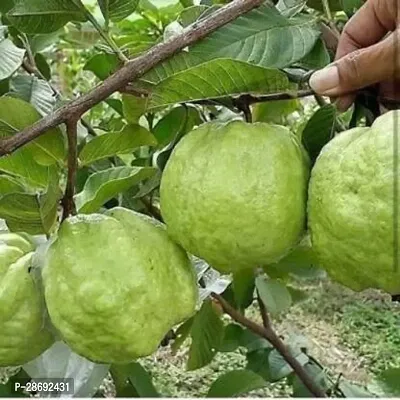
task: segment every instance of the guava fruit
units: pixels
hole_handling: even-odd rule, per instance
[[[43,271],[46,304],[52,322],[64,340],[75,352],[92,361],[102,363],[128,363],[139,357],[149,355],[156,350],[166,333],[176,324],[188,318],[194,313],[198,292],[195,274],[186,252],[169,238],[163,225],[148,217],[123,208],[115,208],[103,214],[80,215],[68,218],[63,222],[57,235],[46,253]]]
[[[309,161],[303,148],[294,135],[286,127],[264,123],[251,124],[240,121],[231,121],[227,123],[207,123],[189,133],[179,142],[168,161],[162,177],[160,191],[161,211],[170,236],[190,253],[205,260],[222,273],[228,273],[276,262],[290,250],[300,239],[305,226],[307,185]]]
[[[0,237],[0,367],[21,365],[34,359],[51,346],[54,340],[52,335],[45,325],[46,312],[40,287],[32,272],[34,249],[33,244],[24,237],[15,233],[1,232]]]
[[[328,143],[321,152],[312,171],[309,190],[309,226],[313,248],[320,264],[334,280],[356,291],[372,288],[380,289],[392,294],[400,293],[400,265],[396,265],[399,261],[399,221],[399,197],[395,203],[394,191],[399,182],[399,150],[394,147],[395,137],[400,131],[400,111],[393,111],[378,117],[370,128],[355,128],[341,133]],[[394,160],[398,166],[396,173]]]

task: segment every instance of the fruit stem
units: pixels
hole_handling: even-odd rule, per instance
[[[62,220],[64,220],[71,215],[76,215],[76,206],[74,200],[75,188],[77,169],[78,166],[77,163],[78,156],[77,151],[77,125],[80,117],[72,117],[66,121],[68,144],[68,170],[67,183],[65,193],[62,202],[63,209],[63,213]]]

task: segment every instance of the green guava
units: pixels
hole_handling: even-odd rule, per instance
[[[392,111],[378,118],[370,128],[355,128],[339,134],[325,146],[320,154],[312,171],[309,190],[309,223],[312,245],[320,264],[333,279],[354,290],[359,291],[369,288],[378,288],[392,294],[400,294],[400,266],[399,239],[400,235],[399,226],[399,194],[395,202],[394,191],[399,182],[399,150],[394,147],[395,137],[400,131],[400,111]],[[396,173],[394,160],[398,166]]]
[[[0,232],[0,367],[21,365],[34,359],[51,346],[54,340],[50,332],[45,325],[45,319],[46,313],[43,298],[38,283],[30,272],[33,265],[34,246],[24,237],[14,233]]]
[[[207,123],[187,134],[175,148],[164,170],[160,191],[161,211],[170,235],[189,252],[205,260],[220,272],[227,273],[276,262],[290,250],[300,239],[305,227],[307,184],[309,172],[309,162],[305,152],[295,136],[286,127],[261,123],[250,124],[240,121],[232,121],[227,123]]]
[[[68,218],[62,224],[56,238],[49,246],[42,275],[45,289],[45,298],[51,320],[67,344],[77,353],[93,361],[103,363],[128,363],[139,357],[149,355],[156,350],[166,333],[176,324],[190,317],[195,311],[198,292],[194,270],[188,257],[182,248],[170,240],[163,225],[150,218],[124,208],[114,208],[104,214],[80,215]]]

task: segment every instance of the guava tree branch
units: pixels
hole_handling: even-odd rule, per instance
[[[77,149],[77,127],[79,119],[79,115],[78,117],[72,118],[66,121],[68,144],[68,168],[67,183],[65,192],[64,196],[62,200],[63,212],[62,220],[65,220],[68,216],[76,214],[76,206],[74,200],[75,188],[77,169],[77,160],[78,156]]]
[[[151,69],[177,52],[205,37],[222,26],[234,20],[238,17],[261,5],[265,0],[235,0],[218,10],[206,18],[196,22],[188,27],[180,34],[154,46],[147,52],[131,60],[103,82],[88,93],[58,109],[53,113],[17,134],[0,141],[0,156],[9,154],[38,137],[48,130],[68,121],[72,117],[81,116],[95,105],[108,98],[111,94],[124,88],[131,82],[139,78]]]
[[[250,320],[230,305],[222,296],[215,293],[210,294],[220,305],[225,313],[229,315],[232,319],[251,330],[253,332],[269,341],[272,345],[292,368],[294,372],[311,393],[316,397],[327,397],[323,389],[319,387],[305,369],[292,354],[288,348],[272,328],[269,322],[269,318],[267,321],[266,326],[262,326]]]

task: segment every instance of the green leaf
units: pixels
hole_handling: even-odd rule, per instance
[[[204,14],[206,10],[207,10],[211,8],[205,5],[195,5],[185,8],[181,13],[179,19],[180,24],[185,27],[186,27],[201,18]]]
[[[305,300],[309,297],[306,291],[295,288],[288,286],[287,287],[287,288],[289,292],[293,303],[296,303],[301,302]]]
[[[0,81],[0,96],[2,96],[9,92],[9,79],[5,79]]]
[[[224,327],[219,315],[217,313],[210,300],[205,300],[199,312],[195,315],[191,332],[192,342],[189,351],[189,355],[187,363],[187,370],[194,370],[202,367],[208,364],[214,357],[223,337]]]
[[[5,175],[0,175],[0,196],[4,196],[5,194],[21,192],[25,192],[26,191],[24,185],[15,178]]]
[[[354,398],[370,398],[374,397],[371,392],[370,392],[365,388],[359,385],[354,384],[343,378],[341,378],[339,384],[339,389],[343,394],[345,397]]]
[[[49,234],[55,224],[57,216],[58,203],[62,195],[61,191],[58,184],[58,175],[52,172],[47,190],[36,194],[20,193],[14,193],[8,194],[0,198],[0,217],[6,220],[7,225],[12,232],[25,232],[33,235],[38,234]]]
[[[46,59],[45,56],[40,53],[36,53],[34,59],[35,59],[35,63],[39,71],[47,81],[50,81],[51,77],[51,68]]]
[[[149,167],[115,167],[95,173],[89,177],[85,184],[83,191],[76,195],[75,199],[77,207],[80,213],[89,213],[98,212],[102,205],[122,192],[137,184],[141,181],[150,177],[156,172],[156,169]]]
[[[191,47],[188,52],[182,52],[161,63],[149,73],[145,75],[145,80],[157,83],[179,72],[207,61],[218,59],[232,59],[267,68],[282,68],[289,66],[298,61],[311,51],[320,34],[316,19],[304,16],[287,19],[275,7],[264,5],[243,15],[219,29]]]
[[[106,21],[111,20],[115,22],[121,21],[133,13],[136,9],[139,3],[139,0],[98,0],[98,3]]]
[[[380,373],[376,379],[375,382],[380,388],[386,396],[391,397],[400,397],[400,368],[389,368]]]
[[[285,278],[292,276],[299,278],[310,278],[312,279],[321,277],[322,270],[318,268],[318,260],[312,248],[309,236],[305,236],[302,240],[290,253],[278,262],[264,267],[267,275],[273,278]]]
[[[289,115],[300,108],[300,103],[298,99],[291,99],[289,100],[285,100],[271,101],[254,105],[253,110],[253,122],[266,122],[278,124],[285,124],[285,118]]]
[[[99,53],[90,58],[86,63],[83,68],[84,70],[91,71],[95,76],[101,80],[104,80],[117,70],[120,64],[118,57],[114,54],[103,53]]]
[[[2,0],[0,3],[0,12],[4,14],[8,12],[14,5],[14,0]]]
[[[174,108],[159,120],[153,129],[153,133],[157,140],[160,146],[164,146],[171,142],[182,130],[186,123],[188,108],[183,106],[174,107]],[[193,128],[194,124],[188,128],[190,130]]]
[[[249,353],[260,350],[271,350],[272,346],[269,341],[256,334],[248,329],[245,329],[242,336],[241,337],[241,341],[240,345],[244,347],[248,350]]]
[[[178,328],[175,333],[176,337],[172,345],[171,344],[171,348],[174,354],[176,354],[176,353],[183,344],[190,334],[194,319],[193,320],[193,317],[187,320],[182,324]]]
[[[309,155],[310,159],[314,162],[325,144],[334,137],[336,118],[336,109],[333,105],[329,104],[318,109],[311,117],[304,128],[302,135],[302,142]]]
[[[271,346],[268,348],[262,348],[255,350],[247,352],[246,356],[247,362],[246,369],[250,370],[259,375],[266,381],[271,381],[270,372],[268,361],[268,356],[272,350]]]
[[[350,17],[360,8],[361,8],[364,3],[364,1],[362,0],[341,0],[343,11]]]
[[[11,90],[11,94],[33,105],[41,115],[45,116],[53,111],[56,101],[56,99],[52,90],[47,81],[38,78],[34,76],[17,75],[10,81]]]
[[[321,69],[330,63],[330,56],[328,51],[324,43],[321,39],[318,39],[313,48],[303,59],[299,61],[299,65],[307,69]]]
[[[270,378],[271,382],[277,381],[289,375],[293,372],[292,368],[275,348],[268,354],[268,361],[270,373]],[[291,349],[289,346],[289,349],[293,355],[301,365],[305,365],[309,361],[309,357],[303,352],[299,349]]]
[[[255,278],[254,272],[251,268],[250,270],[243,270],[239,272],[234,273],[233,276],[232,288],[236,305],[239,309],[243,310],[250,306],[254,300]]]
[[[48,33],[56,31],[62,27],[68,22],[73,21],[85,21],[86,17],[82,8],[77,5],[76,2],[69,0],[15,0],[15,6],[8,12],[7,17],[13,25],[23,32],[28,33]]]
[[[94,138],[83,147],[79,155],[79,158],[82,165],[87,165],[102,159],[120,154],[127,154],[142,146],[148,145],[153,146],[157,144],[157,142],[153,135],[146,129],[138,125],[127,125],[121,132],[105,134]]]
[[[222,352],[232,352],[236,350],[240,346],[242,342],[242,337],[244,332],[243,328],[239,325],[232,323],[226,326],[224,330],[224,335],[221,343],[218,350]]]
[[[290,308],[292,301],[290,293],[284,284],[276,280],[267,279],[263,276],[258,276],[255,282],[258,293],[269,314],[274,316]]]
[[[25,50],[17,47],[10,39],[2,38],[0,36],[0,81],[10,77],[22,64],[25,53]]]
[[[147,109],[148,101],[148,97],[141,97],[130,95],[123,94],[122,98],[123,110],[123,114],[128,123],[133,124],[137,124],[141,116],[145,114]]]
[[[301,12],[305,6],[307,1],[305,0],[279,0],[277,4],[276,3],[276,8],[279,10],[282,15],[289,18],[294,16]]]
[[[216,379],[211,385],[207,397],[232,397],[241,395],[257,389],[265,387],[267,383],[261,376],[249,370],[235,370],[227,372]]]
[[[156,107],[183,102],[196,101],[206,99],[215,99],[238,95],[245,93],[268,93],[285,91],[289,89],[289,82],[285,74],[276,69],[265,68],[248,64],[244,62],[226,59],[215,59],[173,75],[159,83],[152,91],[149,107]]]
[[[117,365],[113,364],[110,368],[110,373],[112,377],[115,388],[116,393],[116,397],[135,398],[140,397],[135,388],[131,383],[129,379],[129,372],[128,365]]]
[[[145,182],[141,184],[139,191],[135,194],[134,198],[140,198],[145,196],[149,194],[155,190],[155,189],[159,188],[161,180],[161,175],[162,177],[161,171],[157,171],[156,173]]]
[[[27,145],[17,151],[9,157],[0,159],[0,169],[13,173],[13,170],[6,167],[9,163],[18,164],[16,159],[20,159],[23,164],[23,156],[27,156],[27,161],[32,157],[38,163],[42,165],[50,165],[64,160],[66,153],[66,148],[63,134],[59,128],[54,128]],[[12,135],[38,121],[41,117],[37,110],[30,104],[20,99],[9,97],[2,97],[0,100],[0,138]]]
[[[160,397],[152,382],[152,379],[149,373],[142,367],[140,363],[135,362],[126,366],[128,377],[130,382],[134,387],[140,398],[141,397],[152,397],[150,398]]]
[[[315,384],[319,386],[322,389],[326,391],[328,388],[329,382],[323,369],[314,363],[310,362],[302,366],[306,371]],[[315,396],[306,388],[304,384],[296,374],[293,379],[292,385],[293,389],[293,397],[311,398]]]
[[[281,68],[291,65],[305,56],[313,47],[320,34],[314,18],[299,17],[288,19],[281,15],[275,8],[268,6],[262,6],[257,9],[246,14],[219,29],[202,41],[195,45],[189,50],[196,56],[208,57],[208,59],[219,58],[230,58],[251,63],[259,66]]]
[[[167,145],[155,153],[154,158],[154,162],[161,171],[164,169],[174,149],[185,134],[192,130],[195,125],[199,125],[202,122],[199,115],[198,110],[188,105],[174,107],[165,117],[160,120],[153,130],[156,137],[160,145]]]

